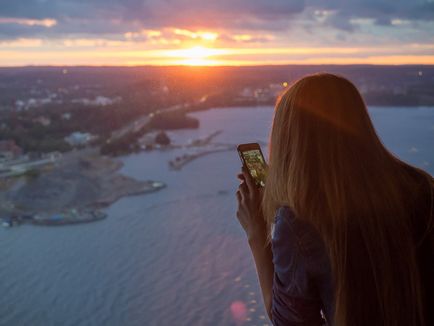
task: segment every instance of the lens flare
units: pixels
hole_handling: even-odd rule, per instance
[[[231,314],[233,319],[237,326],[238,325],[242,325],[247,319],[247,308],[245,304],[241,301],[233,301],[230,307]]]

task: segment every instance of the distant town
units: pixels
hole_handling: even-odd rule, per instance
[[[80,67],[56,67],[0,68],[0,159],[4,160],[18,157],[24,154],[42,158],[45,153],[62,152],[91,145],[100,147],[104,154],[116,154],[140,148],[137,140],[149,131],[157,129],[161,130],[188,127],[197,127],[198,122],[185,116],[186,112],[214,107],[272,105],[281,91],[294,80],[306,74],[322,71],[338,73],[354,81],[363,95],[368,105],[391,106],[434,106],[434,66],[365,66],[276,66],[254,67],[138,67],[130,68],[112,67],[102,68]],[[160,137],[158,141],[168,142]],[[153,146],[148,141],[147,147]]]
[[[74,171],[81,181],[71,184],[78,189],[91,180],[101,189],[105,186],[102,179],[113,178],[118,186],[113,197],[108,194],[99,197],[96,189],[89,202],[81,208],[76,199],[45,209],[45,214],[53,214],[66,207],[69,211],[59,223],[76,221],[77,211],[88,209],[84,216],[96,216],[101,219],[101,213],[94,210],[123,196],[161,189],[165,185],[153,180],[143,183],[115,174],[119,167],[110,160],[100,158],[171,147],[174,143],[166,131],[181,128],[197,128],[200,122],[187,114],[190,112],[220,107],[249,107],[259,105],[273,105],[281,92],[295,80],[306,74],[324,71],[340,74],[352,80],[358,87],[368,105],[385,106],[434,106],[434,66],[273,66],[251,67],[46,67],[0,68],[0,184],[1,196],[0,215],[15,216],[15,222],[34,221],[34,217],[26,220],[22,216],[34,215],[43,209],[39,202],[26,208],[25,202],[47,184],[62,182],[64,168]],[[169,162],[170,169],[179,169],[194,158],[211,152],[230,149],[232,144],[221,144],[214,148],[193,154],[185,154]],[[210,136],[187,146],[206,147],[217,132],[210,130]],[[28,182],[18,190],[13,187],[19,177],[27,178]],[[98,166],[106,171],[95,178],[94,166]],[[38,223],[43,225],[47,219],[43,218]],[[58,191],[69,192],[61,186]],[[15,205],[22,201],[22,207]]]

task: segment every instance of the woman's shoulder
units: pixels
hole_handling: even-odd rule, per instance
[[[273,254],[275,253],[279,256],[280,251],[287,255],[290,253],[294,256],[300,257],[304,262],[307,271],[315,274],[324,272],[323,268],[329,266],[329,260],[325,244],[320,234],[311,223],[296,214],[294,210],[287,206],[281,206],[276,211],[274,227],[272,231],[272,236]]]
[[[274,229],[272,233],[272,238],[281,237],[290,240],[296,240],[299,245],[306,245],[309,241],[319,242],[323,242],[320,234],[310,222],[303,218],[299,216],[293,209],[288,206],[280,206],[276,211],[275,218]]]

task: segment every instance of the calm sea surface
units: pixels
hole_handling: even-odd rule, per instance
[[[182,150],[135,154],[122,158],[124,165],[122,173],[140,179],[162,180],[169,186],[158,193],[121,199],[106,210],[109,216],[105,221],[89,224],[54,228],[29,226],[0,230],[0,325],[239,325],[234,320],[234,313],[247,313],[246,325],[262,325],[267,324],[251,256],[242,231],[235,218],[236,203],[234,193],[238,183],[235,177],[241,165],[236,152],[215,153],[195,160],[179,171],[169,170],[167,161],[180,154]],[[401,158],[434,174],[434,108],[371,108],[370,112],[380,136],[388,148]],[[217,130],[224,130],[214,141],[233,144],[256,141],[265,142],[271,125],[272,109],[265,107],[248,109],[221,109],[195,113],[202,123],[198,130],[184,130],[171,133],[177,143],[182,143]]]

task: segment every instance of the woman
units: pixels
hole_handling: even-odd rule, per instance
[[[353,84],[344,78],[330,74],[317,74],[300,79],[282,95],[276,106],[270,141],[268,176],[264,191],[256,188],[249,174],[243,170],[239,177],[241,181],[237,194],[238,204],[237,216],[246,233],[255,262],[266,309],[274,325],[388,325],[434,325],[434,242],[433,219],[433,180],[430,175],[399,160],[383,146],[374,129],[361,96]]]

